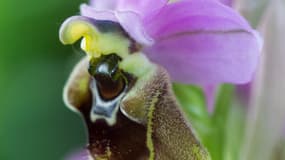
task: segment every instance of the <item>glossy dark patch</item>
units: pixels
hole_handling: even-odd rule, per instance
[[[145,159],[149,156],[149,151],[146,145],[146,127],[131,120],[124,116],[119,109],[117,113],[116,120],[115,124],[110,126],[104,119],[99,119],[94,122],[90,121],[90,114],[92,107],[92,98],[91,98],[83,104],[79,109],[82,114],[88,131],[89,143],[88,148],[90,152],[95,159],[102,158],[110,160],[124,160]],[[95,59],[91,59],[89,67],[89,74],[94,77],[100,89],[100,94],[106,98],[112,98],[116,96],[121,93],[122,89],[128,90],[132,87],[135,82],[135,78],[132,76],[124,72],[118,68],[118,63],[121,59],[117,56],[112,54]],[[105,65],[105,69],[100,69],[101,65]]]
[[[127,79],[122,71],[120,70],[118,65],[121,58],[115,54],[111,54],[109,55],[105,55],[95,59],[91,59],[88,70],[91,76],[92,76],[96,79],[96,83],[98,87],[100,95],[103,99],[108,100],[114,99],[116,97],[121,93],[126,86],[128,82]]]

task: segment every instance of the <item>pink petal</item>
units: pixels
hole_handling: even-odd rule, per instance
[[[114,10],[117,6],[117,4],[118,0],[91,0],[90,2],[90,6],[93,6],[91,7],[97,10]]]
[[[163,8],[158,14],[154,13],[148,17],[144,20],[147,30],[152,36],[157,37],[165,36],[179,32],[187,32],[197,30],[219,30],[224,31],[238,29],[243,29],[250,30],[251,28],[247,21],[243,18],[236,12],[230,8],[216,1],[208,0],[182,0],[182,1],[170,4]]]
[[[153,42],[152,38],[148,36],[148,35],[145,30],[142,22],[142,18],[137,14],[135,12],[129,11],[112,11],[108,10],[102,11],[98,11],[91,7],[85,4],[82,4],[80,8],[81,12],[81,15],[84,16],[95,19],[96,20],[107,20],[120,23],[120,24],[129,35],[137,42],[143,45],[148,46],[152,44]]]
[[[80,7],[80,12],[82,16],[84,16],[98,20],[107,20],[117,22],[117,20],[115,16],[113,11],[109,10],[97,10],[95,9],[91,6],[85,5],[87,4],[82,4]]]
[[[144,16],[146,16],[151,13],[157,10],[158,10],[167,4],[168,0],[124,0],[91,0],[90,2],[90,6],[94,9],[98,11],[101,10],[123,11],[131,11],[136,13],[143,17]]]
[[[213,112],[215,108],[216,91],[217,87],[216,85],[209,85],[201,87],[203,88],[206,100],[208,112],[210,113],[214,113]]]
[[[135,42],[137,42],[146,46],[149,46],[153,44],[153,40],[146,32],[143,25],[141,17],[139,17],[139,15],[134,12],[129,12],[131,11],[125,12],[119,12],[119,11],[115,13],[118,20],[120,24],[131,37],[137,41]]]
[[[148,33],[155,39],[156,43],[151,47],[145,49],[146,54],[155,62],[160,64],[166,68],[170,73],[174,81],[185,83],[193,83],[205,85],[210,84],[214,84],[226,82],[235,83],[244,83],[250,80],[258,62],[259,52],[261,46],[257,34],[251,28],[247,22],[233,10],[215,1],[209,0],[193,0],[191,1],[186,0],[171,4],[163,8],[159,13],[149,18],[144,21]]]
[[[217,0],[224,4],[228,6],[233,6],[234,2],[234,0]]]
[[[122,11],[131,11],[135,12],[141,16],[143,17],[146,16],[151,13],[157,10],[158,10],[167,4],[168,0],[118,0],[118,3],[117,10]]]

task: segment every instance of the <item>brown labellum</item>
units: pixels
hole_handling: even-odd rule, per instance
[[[171,85],[167,72],[162,67],[154,65],[154,71],[141,80],[122,71],[119,72],[124,75],[124,80],[117,76],[113,82],[112,76],[103,78],[97,75],[97,79],[94,74],[88,74],[88,61],[84,58],[75,68],[65,88],[65,100],[69,107],[77,111],[83,116],[88,130],[89,142],[88,149],[91,157],[94,159],[115,160],[193,160],[203,160],[210,159],[208,153],[199,142],[193,132],[190,124],[183,114],[172,92]],[[111,92],[113,87],[114,92]]]

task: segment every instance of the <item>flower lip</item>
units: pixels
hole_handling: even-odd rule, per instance
[[[122,100],[126,94],[131,85],[130,86],[132,79],[128,75],[119,68],[119,63],[121,60],[121,58],[115,54],[111,54],[107,55],[104,55],[99,58],[95,59],[91,59],[89,67],[89,73],[91,76],[91,83],[90,87],[92,95],[93,100],[90,112],[90,120],[94,123],[98,119],[103,119],[110,125],[114,125],[116,121],[117,112]]]
[[[106,121],[108,125],[112,126],[113,125],[116,123],[116,119],[119,106],[122,99],[125,95],[126,93],[126,89],[123,90],[118,96],[111,100],[104,100],[100,95],[98,87],[96,83],[96,80],[93,79],[91,82],[92,82],[91,87],[91,89],[93,100],[92,106],[90,112],[90,119],[94,124],[98,119],[102,119]]]

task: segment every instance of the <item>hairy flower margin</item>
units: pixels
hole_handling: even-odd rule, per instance
[[[93,30],[92,25],[100,21],[105,21],[118,23],[132,40],[135,44],[136,50],[146,55],[147,59],[164,67],[170,75],[172,81],[189,84],[198,84],[206,86],[213,86],[220,83],[233,83],[240,84],[250,81],[257,65],[259,54],[261,47],[261,40],[258,35],[243,18],[230,8],[218,2],[210,0],[182,0],[172,3],[165,0],[152,1],[148,0],[141,1],[129,0],[91,0],[90,5],[84,4],[80,6],[82,16],[76,16],[69,19],[63,24],[60,33],[61,41],[65,44],[71,44],[83,36],[82,47],[88,55],[92,57],[97,54],[98,47],[93,47],[92,39],[100,34],[90,38],[90,34],[95,34],[95,32],[85,32],[82,36],[67,29],[71,23],[76,22],[85,23],[83,28],[79,24],[77,29],[86,29]],[[167,114],[170,118],[168,123],[173,123],[177,117],[182,124],[181,129],[190,134],[184,135],[190,139],[193,139],[194,148],[190,145],[192,157],[202,156],[200,159],[206,159],[207,154],[203,148],[192,133],[191,128],[187,123],[180,113],[176,115],[171,112],[166,114],[159,112],[153,112],[148,111],[151,116],[158,120],[164,119]],[[71,100],[69,96],[69,103],[88,99],[90,95],[88,91],[89,77],[86,73],[80,73],[75,70],[75,76],[79,76],[78,83],[73,80],[71,75],[71,83],[66,86],[71,91],[66,94],[73,94]],[[110,38],[105,35],[104,40],[102,40],[99,48],[104,50],[99,50],[101,55],[105,54],[107,43],[107,52],[110,46],[123,52],[126,48],[119,46],[129,43],[117,35],[112,38],[118,38],[119,45],[109,46]],[[158,146],[157,150],[160,150],[164,144],[160,145],[153,137],[159,135],[158,138],[170,138],[163,135],[167,130],[162,129],[160,133],[156,127],[154,127],[150,137],[154,144]],[[167,87],[166,95],[172,95],[167,75],[165,81],[161,79],[161,84],[165,84]],[[156,79],[158,75],[165,72],[159,68],[149,81]],[[83,90],[75,90],[80,80],[87,88]],[[103,30],[111,30],[101,25],[98,29],[99,32],[106,32]],[[173,99],[174,112],[179,113],[175,109],[179,108]],[[145,112],[147,108],[136,108],[140,112]],[[179,140],[177,142],[186,146],[190,144]],[[171,133],[170,136],[180,135],[182,133]],[[155,111],[161,109],[161,106],[155,106]],[[165,120],[162,124],[157,123],[156,126],[165,125]],[[131,68],[139,64],[134,62]],[[171,145],[163,141],[169,148]],[[78,95],[82,96],[87,95],[81,99]],[[145,85],[147,92],[149,86]],[[140,72],[137,68],[134,72]],[[175,126],[168,129],[175,129]],[[180,148],[177,151],[183,152]],[[79,106],[83,104],[80,101]],[[157,154],[161,156],[164,154]]]

